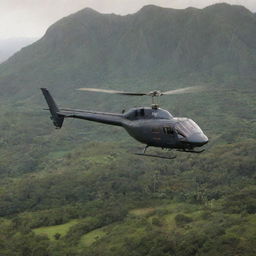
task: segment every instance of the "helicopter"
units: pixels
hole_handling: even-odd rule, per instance
[[[41,88],[43,94],[48,105],[51,116],[54,126],[59,130],[62,126],[65,118],[74,118],[86,120],[117,126],[123,127],[131,137],[146,145],[141,153],[135,153],[138,155],[171,159],[175,158],[176,156],[171,157],[151,154],[147,154],[146,151],[149,147],[155,147],[170,150],[174,149],[181,152],[192,153],[201,153],[205,150],[195,150],[195,148],[201,147],[207,143],[208,143],[208,139],[199,126],[190,118],[179,117],[175,117],[165,109],[160,108],[156,101],[157,98],[164,95],[173,95],[193,92],[203,90],[198,86],[190,87],[162,92],[158,90],[151,91],[147,93],[128,92],[113,90],[90,88],[79,88],[80,91],[97,92],[133,96],[148,96],[152,97],[152,103],[151,107],[137,107],[121,113],[111,113],[76,109],[64,108],[59,108],[50,93],[46,88]]]

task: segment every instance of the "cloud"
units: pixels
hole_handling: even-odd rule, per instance
[[[61,18],[86,7],[90,7],[102,13],[109,13],[124,14],[133,13],[140,9],[143,5],[153,4],[165,7],[176,8],[185,8],[189,6],[201,8],[211,4],[222,2],[221,0],[53,0],[55,1],[49,0],[0,0],[0,38],[17,37],[41,37],[49,26]],[[256,0],[227,0],[226,2],[233,4],[243,5],[255,12],[256,12]]]

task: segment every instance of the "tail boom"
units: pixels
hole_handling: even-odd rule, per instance
[[[122,126],[123,124],[123,114],[113,113],[102,112],[85,110],[71,109],[59,109],[57,105],[51,95],[49,91],[45,88],[41,88],[42,91],[50,110],[51,116],[52,121],[56,128],[61,128],[64,120],[64,118],[73,118],[80,119],[97,122],[111,125]]]

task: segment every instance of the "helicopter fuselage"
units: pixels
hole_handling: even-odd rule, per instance
[[[42,91],[48,104],[51,115],[51,118],[56,128],[61,128],[64,120],[64,118],[74,118],[92,121],[112,125],[121,126],[134,138],[147,146],[151,146],[172,149],[172,148],[179,149],[189,152],[200,153],[192,150],[196,147],[200,147],[208,142],[208,138],[194,121],[188,118],[173,117],[168,111],[160,108],[156,105],[149,107],[133,108],[126,112],[121,114],[74,109],[60,108],[60,110],[47,89],[42,88]]]
[[[207,143],[208,139],[196,123],[190,119],[186,118],[181,118],[173,117],[168,111],[159,108],[155,109],[149,108],[134,108],[125,113],[124,114],[122,125],[131,136],[140,142],[149,146],[159,147],[163,148],[192,149],[195,147],[199,147]]]

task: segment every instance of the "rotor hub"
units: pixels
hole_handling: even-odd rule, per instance
[[[163,95],[161,91],[159,90],[153,90],[155,91],[150,91],[148,94],[149,96],[156,97]]]

